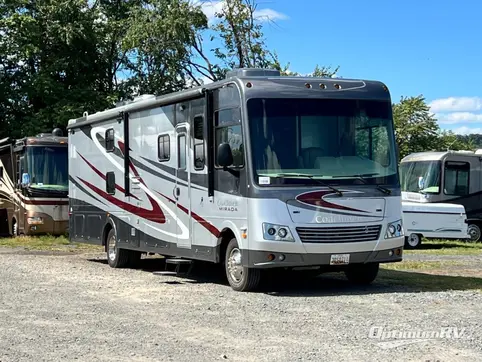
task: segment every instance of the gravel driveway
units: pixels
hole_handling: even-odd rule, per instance
[[[188,279],[152,273],[164,269],[159,259],[144,260],[140,270],[114,270],[107,266],[104,255],[92,254],[50,255],[46,253],[22,253],[8,249],[0,249],[0,361],[173,361],[326,361],[330,360],[381,361],[482,361],[482,292],[471,290],[416,292],[402,286],[396,287],[381,279],[368,288],[354,288],[341,278],[325,275],[313,280],[287,284],[258,293],[237,293],[210,271],[199,271]],[[370,337],[370,327],[384,327],[386,332],[433,332],[445,327],[457,327],[450,333],[463,332],[461,338],[437,338],[429,340],[390,338],[383,340]]]

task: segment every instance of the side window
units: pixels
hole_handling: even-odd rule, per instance
[[[114,129],[111,128],[111,129],[106,130],[105,137],[105,147],[107,152],[113,152],[115,148],[114,137]]]
[[[115,173],[113,172],[107,172],[106,175],[106,192],[109,194],[114,195],[115,193]]]
[[[469,184],[470,164],[466,162],[446,162],[444,170],[444,193],[448,195],[463,196],[469,194]]]
[[[194,168],[197,170],[203,170],[205,163],[205,150],[203,133],[204,120],[203,116],[195,116],[194,119]]]
[[[161,161],[168,161],[170,158],[170,139],[169,135],[160,135],[158,138],[158,160]]]
[[[231,109],[227,109],[215,112],[215,145],[216,157],[217,155],[217,147],[222,143],[228,143],[231,148],[233,156],[233,167],[242,167],[244,164],[244,150],[242,132],[240,108],[233,108]]]
[[[178,136],[178,169],[186,169],[186,137],[185,135],[182,135]]]

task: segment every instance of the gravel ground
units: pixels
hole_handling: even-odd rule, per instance
[[[366,288],[354,288],[342,280],[327,274],[314,280],[292,283],[259,293],[237,293],[211,272],[199,271],[188,279],[156,274],[152,271],[164,269],[159,259],[144,260],[140,270],[114,270],[107,266],[104,255],[50,255],[46,253],[22,253],[7,249],[0,249],[0,361],[187,361],[311,361],[334,360],[376,361],[482,361],[482,293],[474,291],[413,292],[406,288],[390,286],[381,280]],[[376,339],[369,336],[371,327],[384,327],[386,331],[439,331],[444,327],[466,328],[461,338],[438,338],[430,340],[402,340],[398,338]]]

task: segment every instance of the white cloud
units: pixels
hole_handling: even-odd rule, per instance
[[[287,15],[286,15],[269,8],[265,8],[265,9],[256,10],[254,14],[254,17],[259,20],[262,21],[284,20],[285,20],[289,19]]]
[[[466,126],[462,126],[452,130],[455,134],[467,135],[470,134],[482,134],[482,128],[471,128]]]
[[[215,18],[215,13],[222,11],[224,0],[193,0],[193,5],[200,5],[202,10],[208,19],[209,23],[214,22]],[[262,21],[287,20],[288,16],[269,8],[265,8],[256,10],[254,14],[255,19]]]
[[[482,110],[482,97],[449,97],[447,98],[437,99],[429,103],[432,112],[436,113],[445,112],[470,112]]]
[[[454,113],[436,114],[435,117],[440,124],[448,124],[469,123],[475,123],[482,122],[482,114],[480,114],[469,112],[452,112]]]

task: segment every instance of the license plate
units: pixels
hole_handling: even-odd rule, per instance
[[[344,265],[349,264],[349,262],[350,254],[333,254],[335,255],[331,255],[330,264],[331,265]]]

